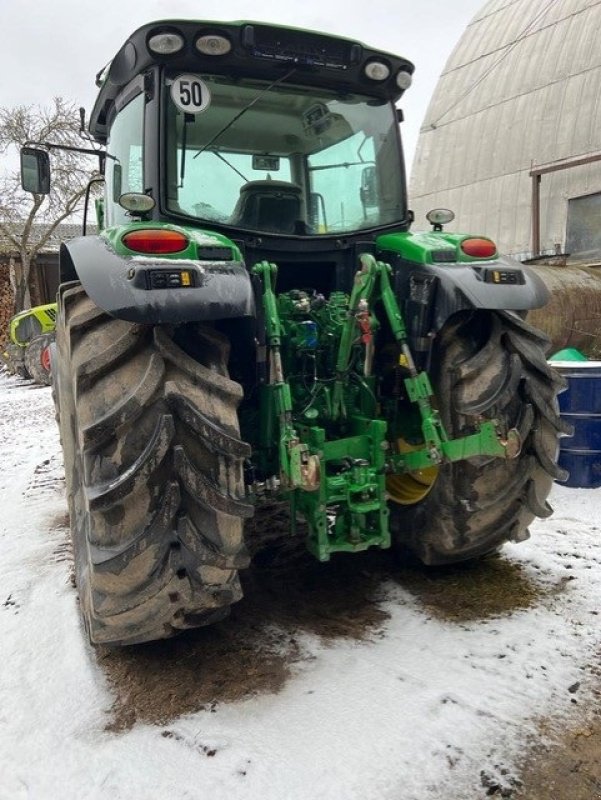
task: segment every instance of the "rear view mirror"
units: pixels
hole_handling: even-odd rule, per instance
[[[280,167],[280,159],[278,156],[262,155],[252,155],[252,166],[253,170],[279,171]]]
[[[374,207],[378,205],[378,195],[377,174],[375,166],[368,166],[362,169],[361,179],[360,196],[361,202],[364,208],[369,207]]]
[[[47,195],[50,191],[50,168],[49,155],[47,151],[30,147],[23,147],[20,152],[21,166],[21,184],[24,191],[35,194]]]

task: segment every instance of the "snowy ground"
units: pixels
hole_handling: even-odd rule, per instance
[[[554,517],[533,524],[531,541],[504,550],[504,566],[517,574],[534,600],[497,614],[446,616],[401,582],[388,578],[380,586],[376,604],[380,621],[359,638],[348,635],[326,638],[310,630],[268,621],[262,634],[272,643],[266,664],[281,641],[294,641],[295,656],[275,690],[252,694],[262,656],[258,645],[252,672],[242,664],[240,682],[251,694],[232,702],[226,687],[214,682],[212,702],[197,711],[165,720],[117,726],[111,724],[118,688],[81,633],[75,590],[71,586],[61,459],[49,390],[0,375],[0,655],[0,800],[96,800],[190,800],[230,798],[272,800],[462,800],[485,797],[492,782],[510,789],[542,716],[567,725],[587,703],[600,650],[601,580],[601,491],[553,489]],[[167,686],[199,638],[182,638],[163,680]],[[203,663],[198,664],[198,683],[203,681]]]

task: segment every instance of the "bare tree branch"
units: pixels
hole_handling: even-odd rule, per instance
[[[80,210],[88,183],[93,176],[96,163],[91,164],[87,157],[71,151],[52,150],[52,192],[47,196],[26,193],[21,190],[19,173],[5,174],[0,177],[0,248],[11,250],[20,253],[20,265],[16,265],[16,311],[28,306],[29,300],[29,273],[32,260],[46,247],[60,224]],[[74,104],[60,97],[55,97],[49,107],[23,106],[0,108],[0,153],[16,153],[27,141],[44,142],[74,146],[81,146],[79,113]]]
[[[17,250],[20,246],[20,242],[18,238],[13,234],[9,227],[5,225],[1,220],[0,223],[0,230],[13,245]]]
[[[30,252],[33,258],[39,251],[40,252],[50,239],[57,228],[60,224],[73,214],[81,199],[85,195],[86,187],[83,187],[77,194],[72,196],[67,202],[64,210],[48,227],[37,243],[33,245]]]

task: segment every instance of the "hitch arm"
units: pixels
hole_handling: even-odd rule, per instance
[[[319,470],[318,459],[310,454],[307,445],[300,442],[300,438],[292,419],[293,408],[290,387],[284,375],[281,354],[281,325],[274,288],[274,283],[277,276],[277,268],[275,264],[264,261],[256,264],[252,272],[260,277],[263,288],[263,303],[265,314],[266,339],[269,355],[269,382],[279,429],[277,441],[281,480],[285,489],[302,488],[313,491],[316,487],[316,474]],[[262,409],[261,414],[266,417],[269,413],[269,409]]]

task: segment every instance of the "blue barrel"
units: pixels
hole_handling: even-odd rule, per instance
[[[565,485],[573,487],[595,488],[601,486],[601,361],[552,361],[551,365],[561,373],[568,383],[568,389],[559,395],[559,404],[561,416],[564,420],[574,426],[574,436],[560,438],[559,465],[570,473]]]

